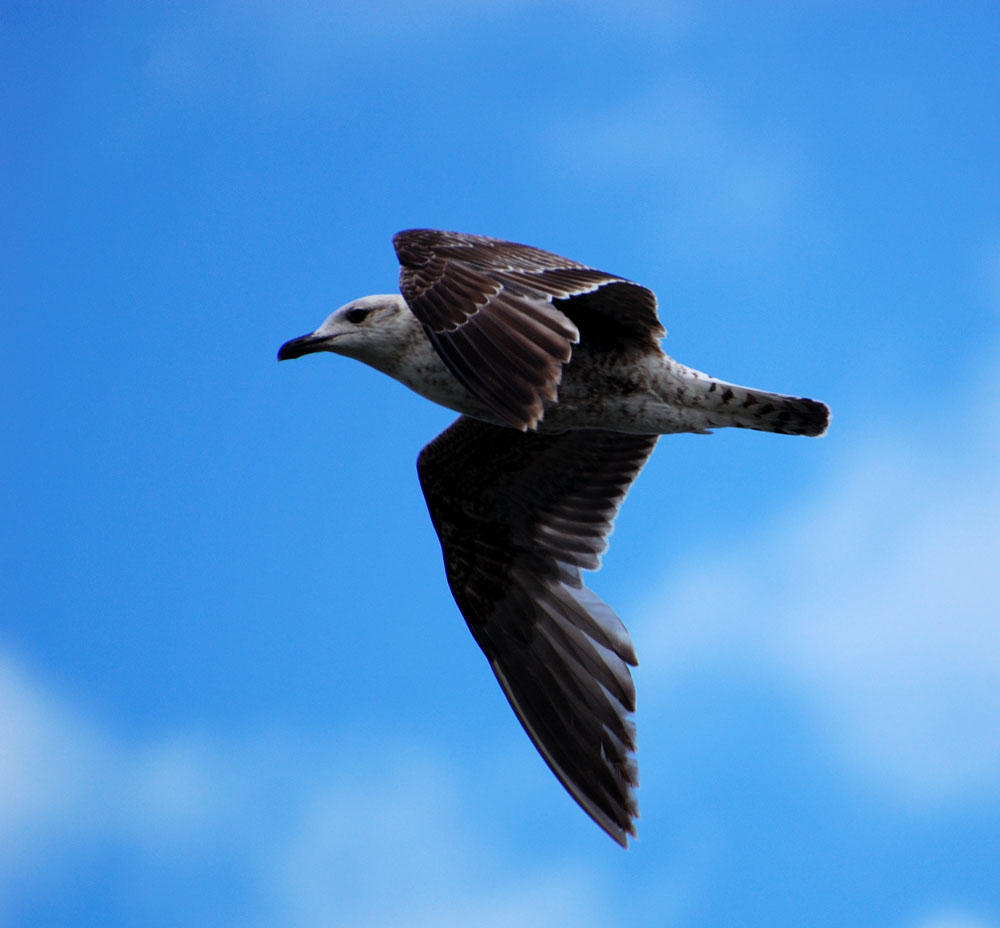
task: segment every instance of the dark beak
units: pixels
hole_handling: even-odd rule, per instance
[[[312,353],[323,350],[328,340],[311,333],[288,341],[279,348],[277,355],[278,361],[293,359]]]

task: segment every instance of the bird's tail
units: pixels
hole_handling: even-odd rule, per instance
[[[699,409],[709,420],[709,427],[739,427],[785,434],[819,437],[825,433],[830,421],[830,410],[824,403],[810,399],[752,389],[718,380],[693,369],[685,369],[682,376],[684,382],[686,403]]]

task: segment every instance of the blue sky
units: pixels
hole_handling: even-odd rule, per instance
[[[995,556],[1000,510],[1000,127],[1000,16],[992,4],[382,2],[320,5],[293,2],[4,5],[2,231],[4,482],[0,650],[0,925],[141,926],[606,925],[1000,927],[1000,577]],[[835,417],[823,441],[739,432],[665,438],[625,503],[604,568],[590,582],[627,622],[639,651],[640,839],[623,853],[566,796],[517,725],[450,597],[415,475],[415,454],[453,418],[365,367],[330,355],[276,365],[275,349],[354,296],[395,289],[394,231],[420,224],[534,243],[655,288],[672,356],[728,380],[824,399]]]

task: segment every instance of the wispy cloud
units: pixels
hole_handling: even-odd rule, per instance
[[[914,923],[914,928],[996,928],[996,923],[959,910],[937,912],[923,918]]]
[[[39,868],[59,864],[61,856],[51,852],[101,827],[93,809],[100,796],[107,757],[107,744],[76,714],[49,701],[38,684],[11,658],[0,652],[0,926],[9,923],[11,906],[18,893],[32,887]]]
[[[506,925],[524,923],[583,926],[603,923],[603,909],[592,874],[575,866],[525,868],[485,846],[461,812],[477,801],[476,788],[414,744],[396,764],[376,766],[371,758],[391,740],[400,749],[399,738],[343,733],[318,746],[316,738],[261,731],[236,738],[204,732],[172,732],[137,743],[126,741],[70,708],[7,654],[0,657],[0,926],[34,893],[47,894],[81,863],[114,848],[126,848],[137,872],[155,872],[160,883],[176,870],[178,880],[193,865],[227,875],[237,885],[254,887],[256,911],[268,913],[261,923],[296,928],[336,925]],[[247,924],[236,901],[232,912],[213,910],[213,924]]]
[[[289,923],[306,928],[329,925],[332,911],[340,925],[508,925],[528,922],[559,925],[597,925],[600,906],[586,874],[577,870],[514,874],[478,846],[456,815],[456,786],[439,766],[427,763],[372,778],[368,783],[340,784],[314,791],[303,808],[297,825],[278,854],[275,890],[289,916]]]
[[[951,388],[918,421],[887,423],[881,432],[854,442],[813,502],[786,513],[783,521],[706,558],[681,565],[645,605],[644,667],[662,679],[711,662],[766,677],[777,687],[791,687],[815,710],[823,731],[831,733],[847,766],[894,797],[920,802],[1000,799],[1000,623],[996,623],[1000,578],[996,565],[996,534],[1000,519],[1000,416],[994,398],[999,387],[1000,352],[994,351],[982,366],[991,373],[970,383],[953,374]],[[856,428],[859,424],[838,416],[835,430]]]
[[[712,241],[711,254],[719,255],[719,238],[741,237],[750,240],[777,236],[800,201],[807,184],[808,164],[793,137],[772,131],[767,134],[745,125],[719,100],[685,80],[677,79],[651,87],[630,99],[605,106],[589,106],[585,112],[561,114],[555,129],[546,135],[550,159],[590,181],[625,187],[641,186],[647,214],[659,220],[655,239],[668,243],[672,252],[694,253]]]
[[[360,63],[392,70],[400,67],[397,59],[411,50],[419,60],[421,44],[461,32],[463,43],[488,43],[488,28],[514,19],[530,7],[535,16],[539,5],[523,0],[483,0],[472,4],[454,0],[433,0],[417,5],[396,0],[376,0],[363,4],[319,4],[302,0],[257,0],[240,4],[212,3],[195,15],[187,15],[166,29],[152,46],[146,70],[155,83],[170,90],[201,95],[208,89],[301,89],[316,83],[327,92],[336,91],[322,80]],[[644,3],[639,0],[629,0],[612,8],[598,2],[579,4],[573,15],[631,29],[640,21],[646,29],[674,35],[684,30],[692,15],[687,2]]]

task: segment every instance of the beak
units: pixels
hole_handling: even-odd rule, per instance
[[[310,333],[288,341],[279,348],[277,355],[278,361],[298,358],[304,355],[324,350],[329,341],[327,337],[317,335]]]

